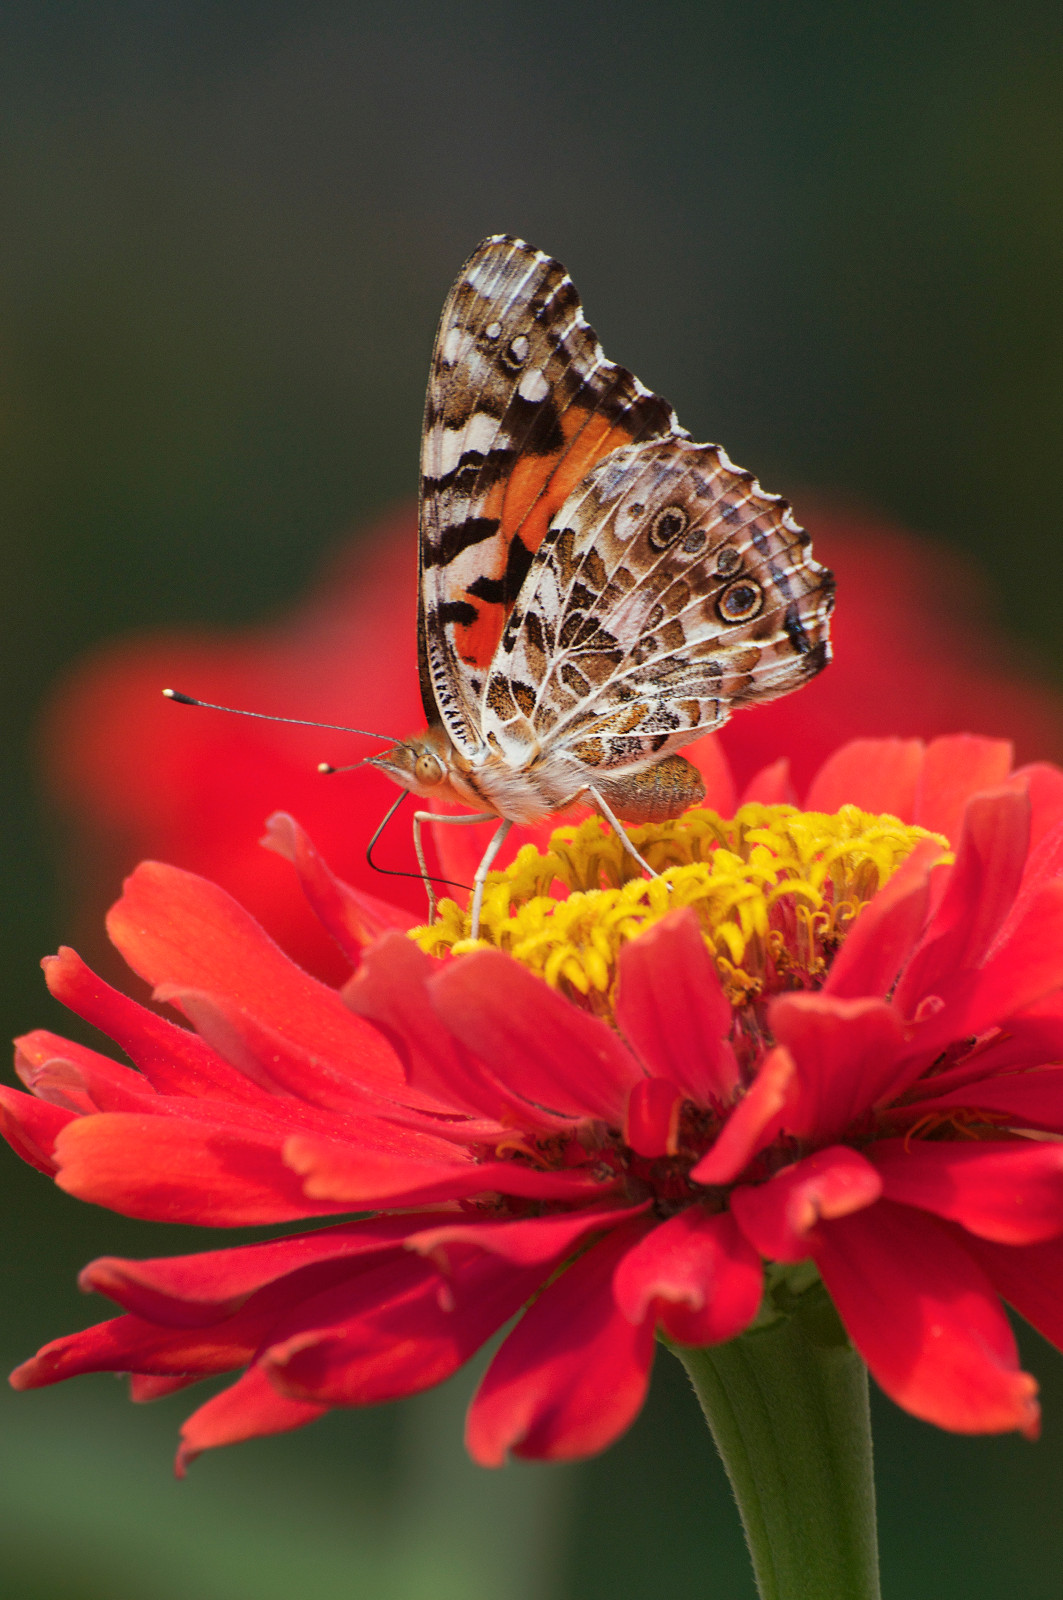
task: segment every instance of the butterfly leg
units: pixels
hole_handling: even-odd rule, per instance
[[[429,908],[428,922],[431,926],[435,921],[438,903],[431,877],[428,871],[423,842],[422,827],[423,823],[462,825],[473,824],[495,820],[497,813],[466,814],[453,815],[420,810],[415,812],[413,818],[413,836],[415,852],[421,877],[425,887]]]
[[[510,819],[503,819],[489,842],[477,869],[474,879],[474,890],[471,913],[471,938],[479,939],[479,927],[486,877],[500,848],[512,826]]]
[[[623,826],[605,800],[598,789],[588,784],[582,792],[589,796],[604,817],[614,830],[623,848],[652,879],[660,876],[642,856],[635,847]]]

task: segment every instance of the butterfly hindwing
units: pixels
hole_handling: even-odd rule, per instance
[[[616,771],[658,760],[725,721],[732,708],[786,694],[819,671],[829,657],[828,623],[833,587],[831,575],[810,557],[808,536],[795,522],[785,501],[762,491],[752,474],[734,467],[720,448],[675,438],[617,451],[592,470],[558,511],[533,561],[488,677],[481,713],[483,732],[515,764],[543,746],[571,755],[580,766]]]
[[[667,401],[645,389],[629,371],[606,360],[593,330],[586,324],[574,285],[558,262],[516,239],[498,235],[484,242],[466,264],[445,304],[433,354],[422,445],[420,644],[422,695],[429,722],[441,720],[458,748],[469,752],[481,744],[480,707],[491,664],[535,557],[557,512],[600,460],[623,446],[685,438]]]

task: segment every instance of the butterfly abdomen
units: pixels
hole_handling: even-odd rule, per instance
[[[659,763],[637,771],[611,777],[604,772],[596,776],[596,786],[610,807],[621,820],[635,824],[665,821],[679,816],[690,807],[701,802],[706,794],[703,778],[697,768],[682,755],[671,755]]]

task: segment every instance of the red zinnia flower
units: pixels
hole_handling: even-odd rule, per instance
[[[137,1217],[230,1226],[374,1211],[378,1214],[255,1245],[166,1260],[97,1260],[82,1279],[123,1306],[124,1315],[49,1345],[14,1375],[22,1388],[93,1370],[129,1370],[138,1399],[242,1367],[245,1373],[186,1422],[182,1461],[212,1445],[304,1424],[328,1407],[386,1400],[439,1382],[520,1311],[471,1404],[467,1442],[477,1460],[575,1457],[603,1447],[632,1420],[644,1398],[657,1328],[682,1345],[728,1340],[821,1278],[878,1383],[910,1412],[956,1431],[1037,1430],[1036,1384],[1021,1370],[1001,1295],[1058,1345],[1063,1327],[1063,773],[1048,767],[1009,773],[1006,746],[961,738],[849,746],[812,781],[809,812],[754,802],[728,823],[705,811],[633,835],[663,877],[628,878],[628,858],[593,818],[493,878],[484,907],[488,948],[463,949],[468,922],[455,905],[415,940],[393,928],[362,950],[378,908],[334,878],[290,818],[273,822],[273,846],[294,862],[308,899],[360,970],[340,993],[300,971],[222,890],[174,867],[140,866],[110,917],[110,935],[131,966],[194,1025],[194,1034],[107,988],[68,950],[46,964],[51,990],[125,1048],[134,1069],[42,1031],[20,1041],[19,1072],[33,1094],[1,1094],[9,1141],[71,1193]],[[954,827],[955,857],[932,831]]]
[[[78,932],[101,961],[95,932],[116,880],[146,855],[207,875],[237,897],[303,966],[336,983],[347,971],[280,862],[264,861],[254,842],[264,816],[278,807],[294,813],[344,880],[421,914],[424,894],[416,880],[380,879],[364,862],[367,839],[395,795],[384,775],[367,770],[357,777],[322,780],[314,770],[319,759],[354,760],[374,748],[361,739],[242,718],[177,710],[159,696],[166,684],[229,705],[370,728],[397,738],[423,725],[416,671],[416,530],[413,512],[395,516],[333,566],[309,600],[284,622],[229,635],[155,634],[111,645],[75,669],[55,697],[44,736],[49,785],[70,817],[85,905]],[[734,806],[719,789],[730,763],[741,791],[758,768],[786,756],[801,788],[837,746],[851,737],[892,733],[929,738],[967,728],[974,705],[983,730],[1014,739],[1020,758],[1063,760],[1063,706],[1058,695],[1005,670],[1009,649],[986,622],[976,579],[963,560],[866,517],[835,512],[811,515],[817,555],[835,570],[845,602],[833,620],[835,662],[798,696],[743,712],[723,730],[685,751],[703,768],[718,810]],[[415,871],[408,826],[394,825],[377,855],[388,866]],[[527,837],[548,838],[522,831],[504,862]]]

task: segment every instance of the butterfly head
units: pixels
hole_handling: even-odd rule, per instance
[[[386,773],[393,782],[419,796],[455,800],[463,804],[476,803],[476,796],[467,794],[462,784],[462,776],[455,766],[456,751],[447,733],[438,724],[422,733],[400,742],[380,754],[369,759],[368,764]]]

